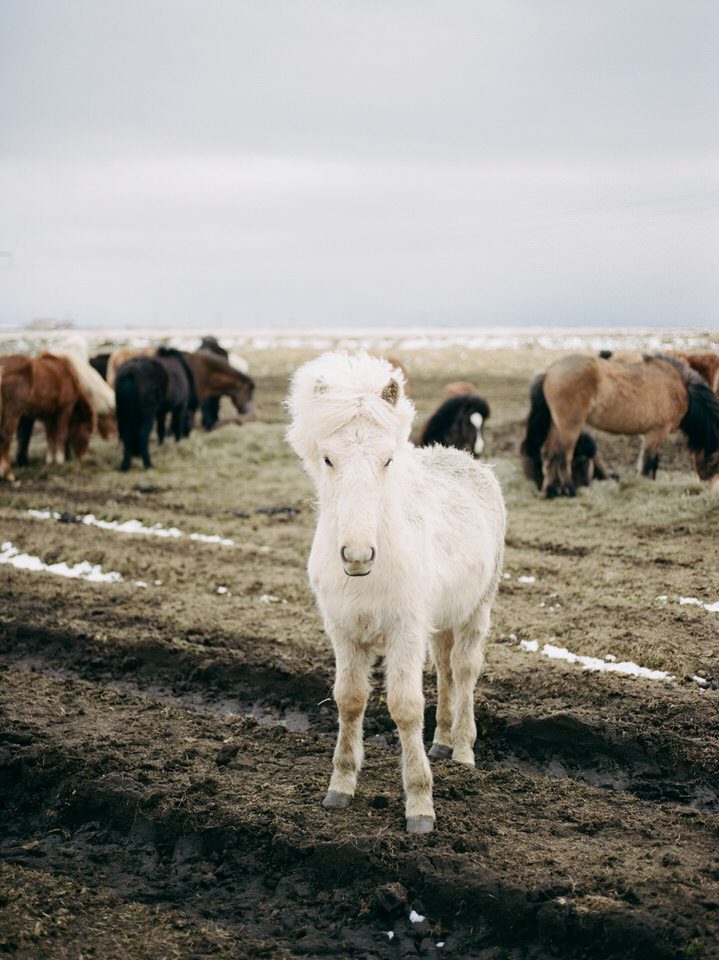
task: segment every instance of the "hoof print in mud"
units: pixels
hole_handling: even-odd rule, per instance
[[[352,795],[330,789],[321,804],[326,808],[332,808],[336,809],[341,808],[346,808],[352,799]]]

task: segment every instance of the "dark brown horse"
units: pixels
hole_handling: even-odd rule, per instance
[[[198,398],[201,405],[210,397],[228,396],[234,404],[242,420],[257,419],[252,398],[255,385],[252,379],[229,364],[224,358],[203,350],[184,354],[188,364],[194,375]]]
[[[94,427],[94,412],[74,370],[64,358],[45,353],[35,359],[22,355],[0,356],[0,477],[14,480],[10,459],[10,448],[13,437],[18,432],[18,464],[27,464],[27,452],[34,419],[40,419],[44,424],[48,445],[46,462],[62,464],[65,460],[65,446],[67,441],[74,455],[79,459],[87,453],[90,437]]]
[[[681,360],[661,355],[648,357],[637,361],[570,354],[551,364],[540,381],[540,387],[532,397],[533,409],[530,413],[527,441],[541,450],[544,479],[543,488],[547,496],[575,495],[575,487],[571,473],[574,450],[585,423],[612,433],[643,436],[639,465],[640,474],[653,478],[657,473],[659,445],[672,430],[681,429],[685,435],[696,470],[701,478],[709,481],[712,490],[719,489],[719,400],[705,381]],[[533,422],[547,425],[544,434],[530,431]],[[534,416],[539,406],[546,406],[549,416]]]

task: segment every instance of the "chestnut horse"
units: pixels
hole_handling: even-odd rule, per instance
[[[10,463],[10,448],[13,437],[18,432],[18,465],[27,465],[27,452],[34,419],[40,419],[45,427],[48,448],[45,462],[62,464],[65,460],[65,445],[68,440],[73,454],[79,459],[87,453],[90,437],[94,427],[94,412],[74,370],[66,360],[48,353],[44,353],[35,359],[21,355],[0,356],[0,478],[15,480]]]
[[[183,353],[189,367],[194,375],[198,399],[201,405],[210,397],[228,396],[234,404],[242,420],[256,419],[255,408],[252,400],[255,384],[251,378],[233,367],[222,357],[205,350],[201,350],[191,353]]]
[[[671,355],[685,362],[701,376],[706,380],[713,390],[715,394],[719,395],[719,355],[710,353],[688,354],[672,351]]]
[[[719,400],[705,381],[682,361],[664,355],[648,356],[639,362],[573,354],[551,363],[541,380],[541,387],[533,397],[533,403],[546,405],[549,411],[548,428],[544,436],[527,437],[533,444],[541,446],[544,477],[543,489],[548,497],[576,494],[570,468],[576,443],[585,423],[612,433],[643,436],[638,472],[652,478],[656,476],[659,446],[669,433],[679,427],[685,435],[694,465],[700,478],[708,480],[712,490],[719,489]],[[530,413],[530,422],[541,420]]]

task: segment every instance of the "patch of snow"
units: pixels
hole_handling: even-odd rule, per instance
[[[264,594],[259,598],[260,602],[267,603],[286,603],[286,600],[282,600],[278,597],[273,595],[268,594]]]
[[[207,543],[216,543],[228,546],[236,546],[235,541],[216,535],[208,535],[196,533],[186,534],[176,527],[164,527],[159,521],[149,526],[136,519],[132,519],[124,521],[112,521],[100,520],[89,513],[76,518],[82,524],[116,532],[134,534],[141,534],[166,538],[181,538],[186,536],[192,540]],[[48,510],[37,510],[31,509],[27,511],[29,515],[39,519],[60,519],[61,514]]]
[[[533,576],[518,576],[518,582],[523,583],[534,583],[537,579]]]
[[[418,913],[413,909],[410,911],[409,918],[410,922],[415,923],[419,923],[423,922],[426,918],[422,915]]]
[[[68,578],[82,579],[93,582],[116,583],[125,581],[119,572],[104,572],[100,566],[91,564],[86,560],[73,565],[68,565],[65,561],[52,564],[46,564],[37,557],[22,553],[9,541],[5,541],[0,547],[0,563],[6,563],[16,568],[36,572],[47,572]]]
[[[680,605],[697,605],[711,612],[719,612],[719,601],[712,603],[707,603],[696,598],[684,597],[679,597],[679,601]]]
[[[617,662],[615,656],[610,654],[601,659],[597,657],[575,654],[566,648],[562,648],[550,643],[545,643],[540,652],[549,659],[578,664],[584,669],[599,672],[612,672],[654,680],[675,680],[674,676],[664,671],[649,669],[628,661]],[[525,652],[539,652],[539,642],[535,640],[520,642],[519,649]]]
[[[386,934],[389,940],[391,940],[393,939],[395,935],[394,931],[389,930],[391,931],[386,931]]]

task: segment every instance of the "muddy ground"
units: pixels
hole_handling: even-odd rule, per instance
[[[477,769],[434,760],[436,830],[425,837],[405,834],[397,741],[378,678],[366,720],[366,763],[353,804],[344,812],[323,809],[337,720],[331,696],[333,658],[307,586],[305,568],[314,522],[311,485],[283,440],[286,373],[305,353],[250,355],[262,420],[154,448],[155,469],[119,473],[119,444],[94,440],[89,461],[48,469],[39,436],[17,484],[0,486],[0,539],[47,564],[88,562],[122,575],[122,582],[101,583],[0,566],[0,955],[18,958],[362,957],[369,958],[719,957],[719,613],[705,608],[719,600],[718,503],[692,473],[678,435],[666,442],[656,483],[634,476],[637,440],[599,435],[600,446],[621,479],[594,485],[572,501],[544,501],[521,474],[516,453],[537,353],[409,353],[404,357],[420,419],[432,409],[446,380],[472,379],[492,404],[485,451],[501,479],[509,511],[505,575],[496,605],[487,668],[477,687]],[[611,657],[671,674],[665,681],[593,671],[541,655],[545,642],[611,663]],[[182,538],[127,533],[77,521],[89,515],[104,521],[136,520],[182,531]],[[427,669],[427,734],[432,730],[436,687]],[[231,544],[189,538],[192,534],[219,535]]]

